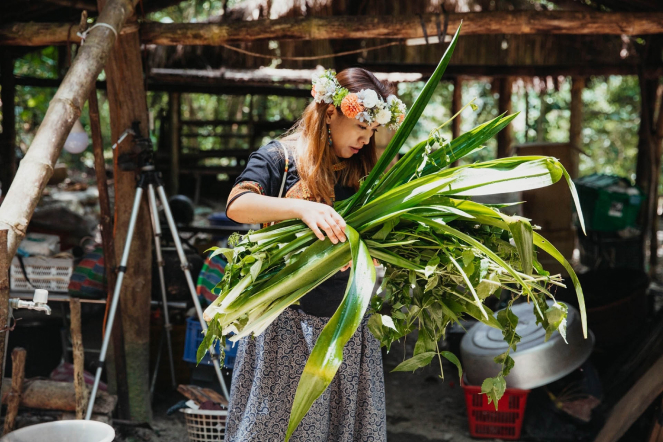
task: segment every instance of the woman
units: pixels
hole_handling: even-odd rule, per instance
[[[337,74],[327,71],[314,77],[312,93],[315,99],[306,109],[299,123],[281,141],[273,141],[252,154],[244,171],[238,178],[228,200],[226,215],[240,223],[270,223],[294,218],[301,219],[321,241],[327,236],[334,244],[346,241],[344,220],[333,208],[333,202],[351,197],[358,188],[360,179],[368,175],[376,161],[374,135],[379,125],[388,125],[393,129],[403,120],[405,108],[401,101],[392,94],[392,88],[382,83],[365,69],[351,68]],[[226,442],[267,441],[283,441],[286,433],[291,408],[298,382],[309,355],[320,333],[343,299],[349,275],[346,267],[302,298],[299,306],[287,309],[260,337],[241,339],[234,367],[226,435]],[[365,320],[344,349],[344,360],[328,389],[318,398],[293,435],[291,441],[386,441],[386,420],[382,363],[379,342],[369,333]]]

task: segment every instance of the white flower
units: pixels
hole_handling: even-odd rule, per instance
[[[400,101],[397,96],[396,96],[392,94],[387,97],[387,103],[390,107],[394,105],[395,102]]]
[[[392,116],[391,112],[387,109],[381,109],[377,114],[375,118],[375,119],[380,125],[384,125],[390,122]]]
[[[366,122],[367,124],[371,124],[373,120],[371,116],[368,112],[364,111],[359,113],[358,113],[356,117],[355,118],[359,120],[361,122]]]
[[[332,103],[334,94],[336,89],[336,82],[332,79],[325,76],[320,76],[314,83],[316,91],[315,101],[318,103],[324,102],[327,103]]]
[[[357,96],[364,106],[365,107],[370,109],[376,106],[380,100],[377,94],[374,90],[370,89],[365,89],[356,94]]]

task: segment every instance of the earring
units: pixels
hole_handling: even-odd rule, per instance
[[[327,130],[328,128],[328,143],[330,148],[332,148],[333,143],[332,140],[331,130],[328,125]]]

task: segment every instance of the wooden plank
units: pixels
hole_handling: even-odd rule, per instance
[[[613,409],[604,426],[599,433],[594,442],[617,442],[638,418],[663,391],[663,355],[636,383],[620,401],[616,405]]]
[[[72,348],[74,371],[74,383],[76,407],[76,419],[83,419],[86,411],[89,397],[89,392],[86,386],[84,376],[84,351],[82,339],[81,324],[81,307],[79,298],[70,298],[70,330],[72,342]]]
[[[12,352],[12,367],[11,390],[8,395],[7,406],[7,410],[3,430],[3,434],[7,434],[13,431],[21,399],[23,388],[25,370],[26,350],[17,346]]]
[[[424,36],[418,15],[363,16],[287,17],[273,20],[265,19],[219,23],[169,23],[147,22],[140,26],[141,40],[145,44],[168,45],[212,45],[261,40],[312,40],[381,38],[390,39],[420,38]],[[663,12],[657,12],[532,11],[531,11],[492,11],[488,12],[449,13],[448,32],[453,34],[463,21],[463,35],[510,34],[632,35],[641,35],[663,33]],[[0,45],[15,46],[46,46],[81,42],[74,29],[67,23],[13,23],[0,26]],[[428,35],[436,35],[438,15],[424,14],[423,19]]]
[[[152,249],[151,222],[146,197],[142,201],[130,249],[128,266],[121,291],[122,295],[121,311],[123,327],[129,396],[129,415],[132,420],[150,423],[152,416],[149,383],[149,338]],[[140,122],[140,128],[143,136],[147,136],[149,129],[147,103],[143,79],[142,58],[137,27],[133,27],[134,31],[121,34],[112,50],[105,68],[108,90],[108,98],[111,122],[111,139],[115,140],[136,121]],[[128,229],[136,187],[136,172],[120,170],[118,156],[132,151],[132,137],[128,137],[114,151],[115,217],[114,229],[115,251],[116,256],[122,256]],[[98,4],[102,12],[106,9],[103,4],[111,1],[98,0]],[[135,19],[134,15],[127,20],[132,24]]]

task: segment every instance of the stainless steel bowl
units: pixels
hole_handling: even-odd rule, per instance
[[[580,315],[576,309],[569,306],[567,322],[567,345],[559,332],[555,332],[548,341],[544,343],[545,331],[541,326],[536,324],[536,319],[533,312],[533,304],[522,303],[514,306],[512,310],[520,319],[516,331],[522,337],[517,347],[517,351],[510,353],[516,364],[506,379],[508,388],[530,389],[549,384],[569,374],[585,362],[591,353],[594,343],[594,337],[590,330],[587,339],[583,339]],[[496,376],[500,370],[500,365],[494,362],[493,358],[507,350],[501,331],[490,327],[482,323],[476,323],[461,340],[461,355],[468,382],[475,385],[481,385],[484,379]],[[547,302],[552,306],[552,301]]]

